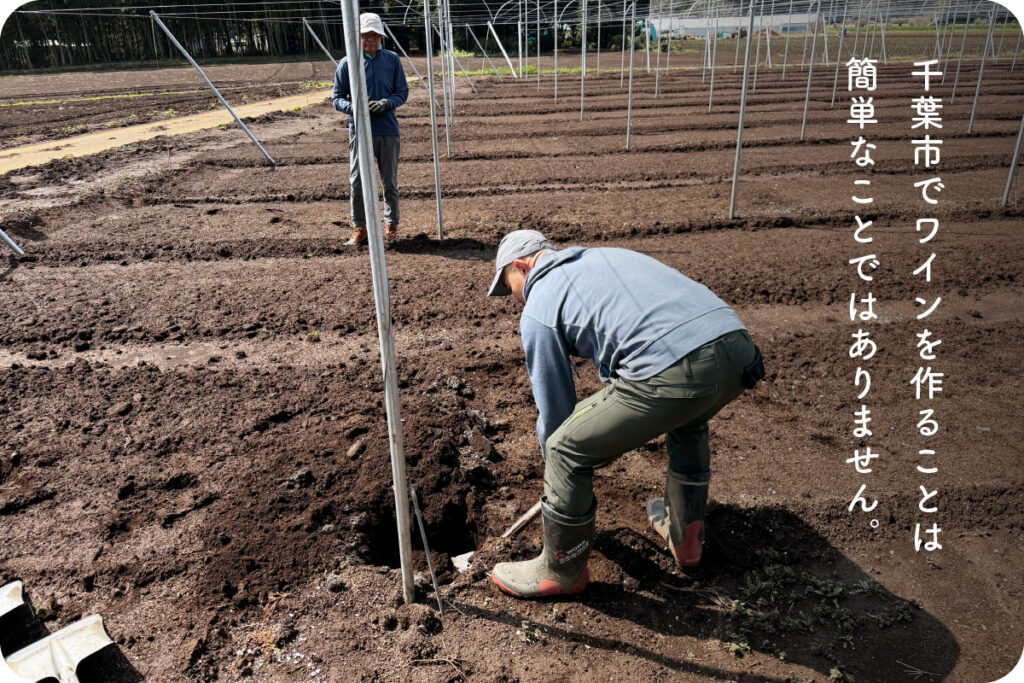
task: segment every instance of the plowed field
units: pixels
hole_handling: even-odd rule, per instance
[[[0,176],[1,227],[25,248],[26,257],[4,257],[0,274],[0,581],[23,579],[43,628],[51,631],[86,614],[100,613],[119,647],[83,667],[82,680],[206,681],[491,680],[724,680],[991,681],[1007,673],[1020,658],[1023,517],[1020,409],[1024,211],[1000,203],[1024,103],[1021,75],[1004,59],[987,65],[973,134],[966,134],[979,63],[965,61],[953,103],[951,77],[929,93],[943,98],[942,159],[935,172],[914,165],[911,99],[924,93],[908,62],[880,68],[875,127],[851,125],[843,82],[831,109],[833,67],[816,66],[805,142],[799,140],[807,71],[761,71],[747,111],[736,218],[728,218],[740,78],[728,65],[716,74],[712,112],[699,67],[660,74],[637,72],[631,150],[625,150],[626,99],[617,73],[588,77],[581,123],[578,74],[560,74],[556,102],[550,74],[524,81],[476,79],[477,94],[459,83],[450,154],[441,161],[446,239],[438,242],[427,97],[419,88],[402,109],[402,235],[387,254],[410,481],[420,496],[447,610],[438,616],[418,535],[414,533],[421,602],[403,606],[368,252],[342,245],[348,237],[347,141],[343,118],[328,105],[254,122],[253,131],[280,165],[275,171],[235,127],[150,142]],[[542,470],[515,303],[485,298],[500,236],[519,227],[537,228],[557,243],[623,247],[647,253],[710,287],[735,308],[764,352],[769,377],[712,421],[713,475],[705,559],[697,570],[680,572],[647,525],[643,505],[662,489],[667,459],[661,442],[627,454],[594,479],[599,503],[591,585],[580,599],[525,603],[498,593],[487,574],[496,560],[529,557],[540,548],[537,524],[509,542],[497,536],[540,495]],[[933,401],[916,400],[911,379],[922,364],[944,374],[943,390]],[[850,323],[850,294],[871,288],[879,320]],[[124,124],[124,111],[95,109],[50,126]],[[869,362],[850,358],[851,334],[869,328],[879,351]],[[942,550],[914,552],[914,527],[940,525]],[[877,146],[871,171],[860,171],[849,155],[859,134]],[[936,174],[945,185],[936,206],[926,205],[914,183]],[[880,455],[870,475],[858,475],[846,459],[867,446]],[[871,284],[861,283],[850,260],[869,252],[879,256]],[[941,343],[932,362],[920,361],[916,336],[926,326]],[[854,412],[864,403],[872,410],[872,438],[854,438]],[[862,482],[879,505],[870,513],[847,511]],[[941,430],[928,439],[916,431],[923,408],[933,408]],[[871,393],[859,401],[853,379],[858,364],[872,369]],[[601,386],[591,365],[579,360],[581,397]],[[856,178],[872,179],[867,210],[851,201]],[[914,220],[939,218],[939,233],[923,245]],[[853,235],[858,208],[875,241],[859,246]],[[922,486],[938,491],[933,516],[918,510]],[[472,550],[473,567],[460,575],[449,557]],[[17,629],[0,624],[0,646],[8,653]],[[942,303],[924,322],[915,297]],[[930,281],[913,273],[934,252]]]

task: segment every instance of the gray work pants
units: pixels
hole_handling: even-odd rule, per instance
[[[380,173],[384,199],[384,209],[382,213],[382,224],[386,226],[399,224],[398,162],[400,151],[400,136],[373,136],[373,152]],[[356,227],[367,227],[361,185],[356,139],[350,130],[349,135],[350,165],[350,213],[352,225]]]

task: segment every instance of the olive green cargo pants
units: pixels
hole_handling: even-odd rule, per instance
[[[666,433],[670,471],[686,475],[710,475],[710,456],[707,421],[742,393],[741,373],[755,358],[755,346],[747,332],[741,330],[729,333],[695,350],[662,372],[646,380],[636,381],[612,378],[605,388],[577,404],[573,414],[547,439],[544,488],[548,502],[558,513],[577,517],[588,512],[593,504],[593,468],[609,464],[622,454]]]

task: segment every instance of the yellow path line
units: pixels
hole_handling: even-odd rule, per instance
[[[94,154],[113,148],[163,135],[178,135],[217,127],[224,124],[236,125],[230,113],[218,105],[217,110],[155,122],[71,137],[4,150],[0,150],[0,174],[70,156],[76,157]],[[253,117],[276,111],[288,110],[320,103],[332,94],[332,89],[324,89],[287,97],[233,107],[241,118]],[[258,131],[253,132],[259,140]]]

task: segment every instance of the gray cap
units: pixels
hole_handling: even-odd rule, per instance
[[[535,230],[516,230],[503,237],[498,247],[496,259],[496,274],[487,295],[492,296],[507,296],[513,293],[500,279],[504,268],[518,259],[544,249],[556,251],[556,247],[541,233]]]

